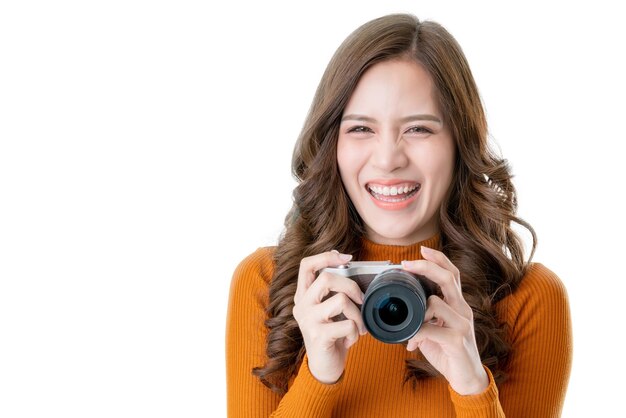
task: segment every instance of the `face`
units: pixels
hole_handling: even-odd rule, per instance
[[[439,209],[451,183],[454,172],[455,147],[452,136],[436,103],[434,85],[428,72],[419,64],[409,61],[392,60],[375,64],[362,75],[343,113],[339,133],[337,155],[340,174],[344,185],[350,198],[366,226],[368,238],[375,242],[383,244],[407,245],[429,238],[439,231]]]

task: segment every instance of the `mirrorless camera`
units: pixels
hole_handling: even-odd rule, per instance
[[[435,284],[423,276],[417,275],[402,269],[402,265],[393,264],[389,261],[349,262],[336,268],[326,268],[322,270],[355,280],[365,294],[361,312],[364,323],[369,333],[375,338],[386,343],[400,343],[408,340],[415,335],[423,323],[428,297],[435,292]]]

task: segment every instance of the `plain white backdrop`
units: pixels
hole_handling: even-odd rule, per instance
[[[260,246],[275,245],[291,201],[290,159],[293,147],[326,64],[344,38],[364,22],[387,13],[406,12],[441,23],[458,39],[471,65],[487,111],[492,139],[512,166],[519,195],[519,215],[534,225],[540,240],[535,258],[558,274],[569,291],[574,329],[574,360],[564,417],[614,416],[621,408],[625,368],[622,356],[625,281],[623,200],[625,63],[623,59],[624,17],[610,3],[528,2],[507,6],[500,3],[427,1],[302,3],[240,2],[216,6],[203,1],[7,1],[0,4],[0,417],[174,417],[225,416],[224,326],[231,274],[240,260]]]

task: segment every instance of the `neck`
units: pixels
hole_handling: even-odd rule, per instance
[[[390,237],[379,234],[371,228],[366,227],[366,235],[368,240],[375,243],[383,245],[393,245],[406,246],[426,240],[434,236],[439,234],[439,229],[437,225],[430,226],[427,226],[416,231],[409,235],[400,237]]]
[[[425,239],[413,242],[407,245],[389,244],[372,241],[369,237],[362,237],[362,248],[359,261],[385,261],[389,260],[393,263],[399,263],[404,260],[408,261],[413,260],[422,259],[421,252],[421,246],[437,249],[440,249],[440,234],[436,233]]]

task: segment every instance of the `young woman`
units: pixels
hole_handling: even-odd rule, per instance
[[[525,226],[534,237],[530,260],[537,244],[533,228],[516,215],[517,200],[508,165],[488,148],[486,119],[475,82],[461,48],[444,28],[433,22],[420,22],[413,15],[397,14],[377,18],[359,27],[343,42],[328,65],[295,148],[292,170],[299,183],[293,194],[294,203],[278,246],[258,249],[236,268],[231,287],[226,338],[229,417],[382,417],[554,417],[560,415],[569,377],[572,353],[571,323],[566,292],[558,277],[543,265],[524,261],[523,244],[511,228],[511,221]],[[426,277],[439,289],[428,298],[424,321],[418,332],[402,344],[386,344],[368,334],[360,310],[364,294],[354,280],[323,270],[352,260],[401,262],[404,270]]]

